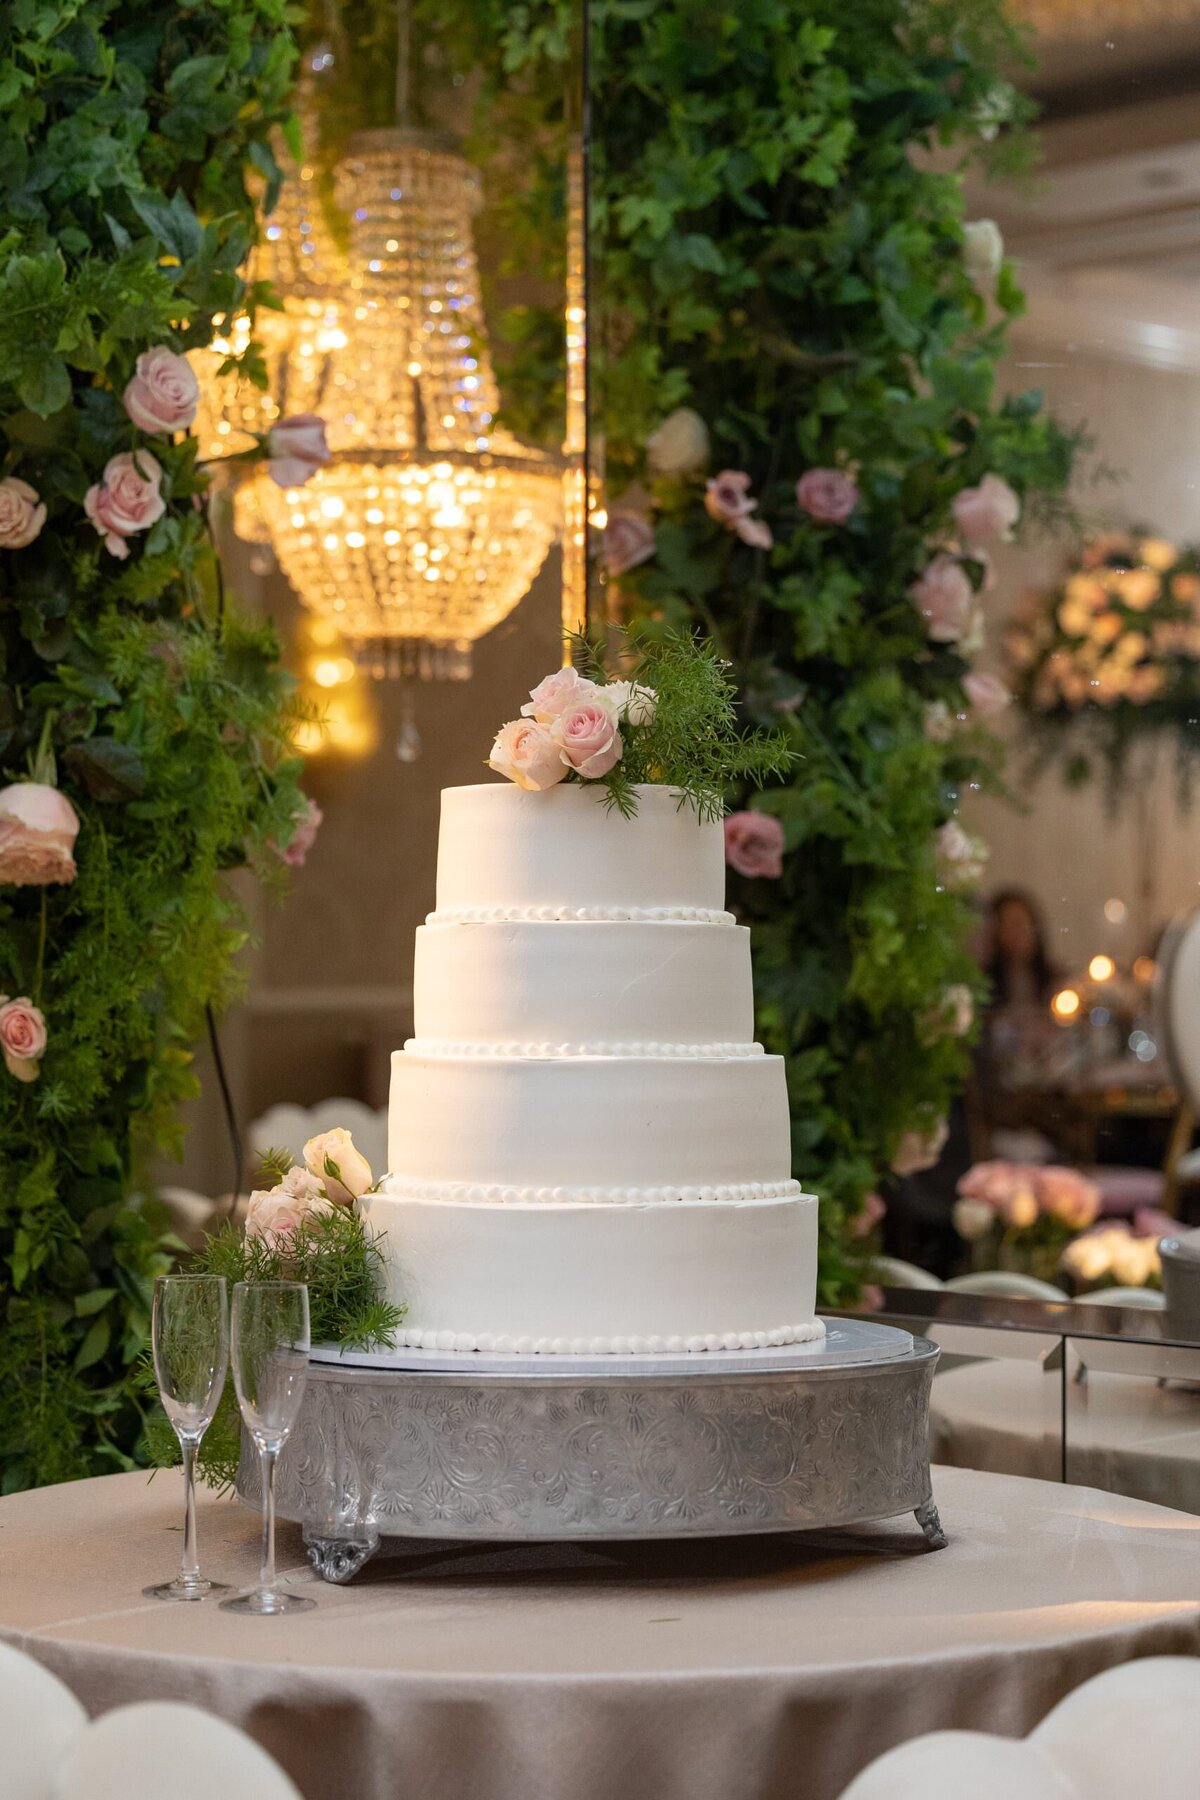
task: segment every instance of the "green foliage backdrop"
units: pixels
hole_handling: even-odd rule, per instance
[[[0,12],[0,472],[31,484],[49,509],[45,528],[27,548],[0,550],[0,785],[27,777],[43,743],[81,820],[73,884],[0,888],[0,991],[31,996],[45,1014],[49,1041],[36,1082],[0,1075],[0,1472],[5,1488],[125,1466],[142,1429],[134,1365],[147,1336],[150,1277],[166,1261],[153,1205],[138,1198],[135,1153],[170,1138],[176,1105],[195,1088],[189,1062],[206,1004],[226,997],[242,928],[220,876],[288,841],[299,796],[286,743],[287,696],[271,632],[239,622],[222,603],[191,437],[154,437],[167,510],[117,561],[83,515],[83,499],[111,456],[140,442],[120,401],[139,352],[158,344],[180,351],[209,342],[215,318],[252,299],[238,271],[255,236],[255,211],[242,177],[249,162],[268,185],[275,175],[266,135],[286,111],[293,59],[286,0],[213,0],[184,6],[104,0],[17,0]]]

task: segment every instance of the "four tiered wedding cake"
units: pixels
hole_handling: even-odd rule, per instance
[[[493,783],[443,792],[435,911],[417,934],[414,988],[415,1036],[393,1059],[387,1181],[369,1203],[372,1225],[386,1232],[390,1295],[408,1304],[404,1343],[440,1349],[587,1355],[766,1347],[821,1336],[815,1316],[816,1204],[790,1177],[789,1116],[782,1061],[753,1042],[749,934],[724,909],[723,831],[666,786],[638,785],[636,817],[608,809],[598,785],[561,785],[539,792]]]

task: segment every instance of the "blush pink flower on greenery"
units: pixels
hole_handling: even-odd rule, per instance
[[[47,515],[47,510],[36,490],[28,483],[17,477],[11,476],[0,480],[0,548],[15,549],[27,547],[40,534]]]
[[[1019,497],[1004,479],[989,472],[977,486],[961,490],[951,504],[956,527],[963,540],[972,546],[997,541],[1008,542],[1020,517],[1021,507]]]
[[[623,744],[618,727],[615,709],[610,702],[598,698],[577,701],[564,708],[550,726],[550,735],[566,763],[586,780],[599,779],[611,771],[622,758]]]
[[[785,838],[781,822],[771,815],[749,809],[730,814],[723,822],[726,863],[743,877],[777,879],[782,875]]]
[[[644,515],[633,510],[616,508],[609,512],[605,528],[601,556],[607,576],[615,579],[650,560],[656,554],[657,544],[654,528]]]
[[[44,1016],[26,995],[12,1000],[7,995],[0,995],[0,1048],[8,1072],[18,1080],[28,1083],[37,1079],[40,1072],[40,1062],[47,1045],[47,1033]]]
[[[893,1174],[902,1177],[922,1172],[935,1166],[939,1160],[949,1135],[948,1121],[943,1119],[925,1127],[910,1129],[902,1134],[892,1158],[891,1167]]]
[[[759,503],[749,495],[751,477],[744,471],[724,470],[706,482],[705,507],[710,517],[737,535],[742,541],[755,548],[768,549],[773,545],[773,534],[766,523],[753,517]]]
[[[871,1192],[864,1197],[860,1211],[850,1220],[850,1230],[853,1237],[861,1239],[868,1236],[881,1223],[887,1212],[886,1203],[878,1193]]]
[[[963,678],[963,686],[972,711],[977,717],[986,719],[998,716],[1010,705],[1012,698],[1011,692],[1004,682],[994,675],[980,672],[970,672]]]
[[[0,790],[0,882],[20,886],[35,886],[74,881],[76,874],[73,850],[80,823],[71,801],[56,788],[38,782],[21,782]]]
[[[1031,1183],[1041,1211],[1046,1212],[1073,1230],[1084,1230],[1094,1223],[1100,1212],[1101,1196],[1098,1186],[1078,1170],[1061,1165],[1040,1165],[1030,1170]]]
[[[953,643],[963,638],[971,622],[974,595],[970,580],[957,559],[945,553],[939,553],[931,561],[909,591],[926,627],[927,634],[932,642]]]
[[[147,450],[123,452],[111,458],[105,467],[101,482],[90,487],[84,498],[85,514],[102,538],[106,549],[115,557],[123,560],[130,554],[126,539],[151,527],[165,512],[165,503],[160,492],[163,470],[157,459]]]
[[[298,868],[304,866],[309,851],[313,848],[324,816],[321,807],[310,797],[305,797],[295,816],[295,827],[286,847],[278,851],[281,859],[288,867]]]
[[[521,715],[548,726],[570,705],[583,701],[595,701],[602,692],[600,685],[581,675],[574,666],[568,665],[554,671],[537,684],[530,692],[530,699],[521,708]]]
[[[568,767],[546,724],[534,720],[520,719],[504,724],[495,738],[489,758],[489,767],[527,791],[543,791],[562,781],[568,772]]]
[[[265,439],[269,475],[278,486],[285,489],[303,486],[322,468],[332,460],[326,439],[325,423],[318,414],[305,413],[287,416],[272,426]]]
[[[137,359],[135,373],[124,390],[123,401],[128,416],[138,429],[149,434],[171,434],[186,429],[194,420],[198,404],[198,386],[196,377],[186,357],[177,354],[165,346],[156,346],[141,353]]]
[[[808,470],[800,477],[796,485],[797,504],[808,516],[819,523],[842,524],[848,520],[859,502],[860,492],[854,479],[838,468],[815,467]]]

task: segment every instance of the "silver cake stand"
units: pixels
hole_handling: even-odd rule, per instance
[[[302,1411],[279,1462],[276,1499],[280,1516],[302,1524],[312,1564],[327,1581],[347,1582],[387,1539],[435,1539],[494,1543],[671,1538],[773,1533],[856,1524],[913,1511],[931,1548],[946,1543],[932,1496],[927,1444],[928,1402],[938,1347],[899,1330],[862,1321],[829,1320],[824,1341],[775,1349],[629,1358],[538,1358],[410,1350],[377,1354],[314,1350]],[[259,1500],[257,1459],[244,1442],[237,1490],[247,1502]]]

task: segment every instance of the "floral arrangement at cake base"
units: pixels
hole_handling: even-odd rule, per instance
[[[231,1222],[209,1238],[192,1263],[192,1272],[224,1276],[230,1293],[236,1281],[303,1281],[308,1287],[312,1343],[360,1349],[391,1347],[406,1310],[384,1298],[385,1265],[381,1242],[361,1213],[360,1202],[378,1188],[370,1168],[345,1128],[334,1128],[306,1142],[300,1165],[285,1151],[270,1151],[260,1164],[260,1185],[249,1197],[244,1227]],[[240,1442],[239,1413],[230,1378],[215,1418],[203,1440],[197,1466],[209,1484],[224,1489],[236,1477]],[[160,1409],[147,1420],[149,1459],[161,1467],[179,1462],[179,1442]],[[153,1370],[143,1372],[147,1393],[154,1393]]]
[[[1055,1281],[1066,1246],[1077,1234],[1092,1226],[1099,1214],[1101,1199],[1098,1187],[1077,1170],[1059,1165],[1016,1164],[997,1159],[976,1164],[959,1180],[952,1219],[958,1234],[971,1246],[972,1264],[976,1270],[996,1269],[1024,1273],[1049,1282]]]
[[[1127,1220],[1106,1221],[1076,1238],[1063,1250],[1061,1267],[1071,1278],[1078,1293],[1097,1292],[1115,1286],[1160,1289],[1162,1268],[1159,1242],[1162,1237],[1172,1235],[1178,1230],[1178,1221],[1153,1209],[1144,1209],[1135,1214],[1132,1224]]]
[[[1173,739],[1181,764],[1196,753],[1194,722],[1200,702],[1200,553],[1153,535],[1110,530],[1087,544],[1053,589],[1028,594],[1013,617],[1006,644],[1016,698],[1034,728],[1034,742],[1042,762],[1060,759],[1069,782],[1080,784],[1102,766],[1114,788],[1137,744]]]

